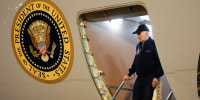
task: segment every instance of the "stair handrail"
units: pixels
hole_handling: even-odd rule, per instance
[[[113,96],[111,100],[115,100],[115,98],[120,90],[123,86],[125,82],[126,81],[122,81],[122,82],[117,90]],[[134,79],[136,77],[134,73],[134,76],[128,79],[130,80]]]

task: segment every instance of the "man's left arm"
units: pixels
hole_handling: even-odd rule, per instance
[[[162,65],[161,65],[159,57],[157,51],[155,44],[154,46],[154,54],[155,66],[155,70],[154,77],[158,79],[162,76],[164,72],[163,73]]]
[[[155,44],[154,47],[154,56],[155,64],[155,68],[154,77],[152,81],[152,87],[156,88],[155,87],[157,86],[159,79],[163,74],[164,73],[162,67],[162,65],[161,65],[159,57],[157,51]]]

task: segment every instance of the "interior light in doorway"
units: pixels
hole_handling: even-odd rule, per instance
[[[142,18],[140,19],[147,20],[149,21],[150,20],[148,15],[145,15],[140,17]]]
[[[110,31],[114,33],[120,33],[121,27],[121,26],[123,19],[113,19],[108,21],[107,20],[107,24]]]
[[[122,24],[123,19],[113,19],[109,22],[112,24]]]

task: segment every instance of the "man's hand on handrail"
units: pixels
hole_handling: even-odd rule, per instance
[[[127,75],[126,74],[123,78],[123,82],[124,80],[126,84],[129,80],[131,78]]]

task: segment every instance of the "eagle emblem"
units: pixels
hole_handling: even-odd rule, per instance
[[[51,58],[53,58],[55,47],[56,49],[56,45],[55,42],[53,42],[52,47],[52,52],[48,51],[48,49],[50,45],[50,32],[51,28],[47,23],[42,20],[37,20],[33,22],[32,22],[28,28],[28,33],[31,39],[33,45],[36,50],[36,52],[33,48],[32,45],[29,45],[30,52],[32,53],[33,57],[38,57],[39,60],[41,56],[41,58],[42,62],[47,62],[49,59],[49,54]]]

